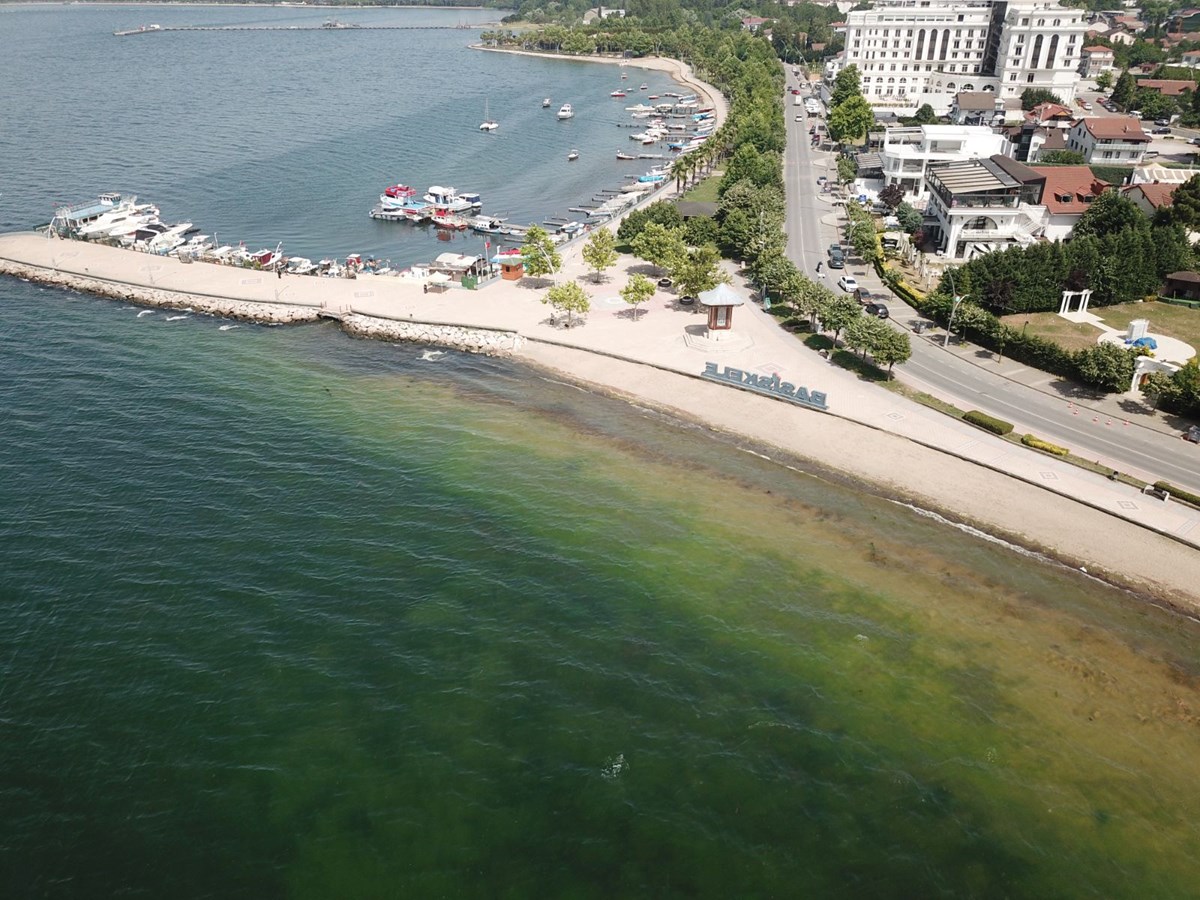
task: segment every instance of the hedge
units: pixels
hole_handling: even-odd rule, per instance
[[[1200,497],[1185,490],[1177,487],[1165,481],[1158,481],[1153,485],[1156,490],[1169,493],[1171,497],[1179,499],[1193,505],[1200,506]]]
[[[1069,450],[1065,448],[1040,439],[1031,434],[1025,434],[1021,439],[1021,443],[1034,449],[1040,450],[1058,456],[1065,456],[1069,455]]]
[[[1015,428],[1012,424],[976,410],[965,412],[963,419],[970,423],[1001,436],[1009,434]]]
[[[1172,305],[1182,306],[1194,309],[1200,309],[1200,300],[1194,300],[1182,298],[1170,297],[1171,298],[1159,296],[1157,301]]]

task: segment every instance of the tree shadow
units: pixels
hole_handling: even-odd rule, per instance
[[[649,311],[645,309],[637,309],[631,307],[619,310],[614,314],[618,318],[628,319],[632,321],[638,321]]]
[[[1048,387],[1056,393],[1066,398],[1096,401],[1104,399],[1107,395],[1103,392],[1088,386],[1061,378],[1057,378],[1049,383]]]
[[[1155,416],[1156,410],[1148,403],[1130,398],[1126,398],[1118,401],[1118,405],[1124,414],[1131,416]]]

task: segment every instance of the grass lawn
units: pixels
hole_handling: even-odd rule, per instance
[[[1115,306],[1091,309],[1094,313],[1112,328],[1124,331],[1131,320],[1139,318],[1149,319],[1150,331],[1181,340],[1200,350],[1200,310],[1163,303],[1129,303]]]
[[[1085,323],[1074,323],[1060,317],[1055,313],[1016,314],[1003,317],[1002,321],[1010,327],[1051,341],[1068,350],[1077,350],[1095,346],[1101,333],[1096,327]],[[1100,310],[1092,310],[1099,314]]]
[[[703,180],[686,191],[681,199],[685,201],[706,202],[719,202],[717,193],[724,171],[715,171]]]

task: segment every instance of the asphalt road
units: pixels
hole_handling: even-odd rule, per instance
[[[977,409],[1013,423],[1019,429],[1069,448],[1076,454],[1149,481],[1162,479],[1200,494],[1200,447],[1184,442],[1180,438],[1134,424],[1135,416],[1111,419],[1102,415],[1093,423],[1093,414],[1084,408],[1069,406],[1069,397],[1031,387],[990,371],[988,361],[977,364],[944,350],[937,341],[911,333],[913,357],[896,369],[898,379],[964,409]],[[787,208],[786,228],[788,255],[808,276],[817,279],[816,263],[825,262],[827,245],[843,238],[836,230],[846,223],[840,216],[837,228],[821,221],[835,211],[825,199],[820,199],[819,176],[833,177],[837,168],[833,154],[812,150],[808,130],[814,119],[794,120],[804,109],[794,107],[789,95],[785,107],[789,139],[784,168]],[[888,296],[892,326],[908,330],[921,317],[885,288],[869,266],[850,264],[847,269],[868,290]],[[829,273],[823,265],[825,280],[832,286],[840,272]],[[788,89],[801,83],[789,74]]]

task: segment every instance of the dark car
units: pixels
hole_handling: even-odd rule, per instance
[[[831,251],[830,255],[829,266],[832,269],[841,269],[845,267],[845,260],[844,256],[840,250],[835,252]]]
[[[1151,132],[1153,134],[1171,134],[1171,128],[1163,126],[1153,128]]]
[[[1167,118],[1162,118],[1155,121],[1155,125],[1160,126],[1169,126],[1171,123],[1171,119]]]
[[[1182,439],[1195,443],[1200,444],[1200,426],[1192,426],[1181,435]]]
[[[827,252],[831,257],[835,254],[844,254],[843,248],[842,248],[839,243],[835,243],[830,245]]]
[[[888,307],[882,302],[875,300],[866,303],[863,310],[868,314],[883,319],[889,318],[890,314]]]

